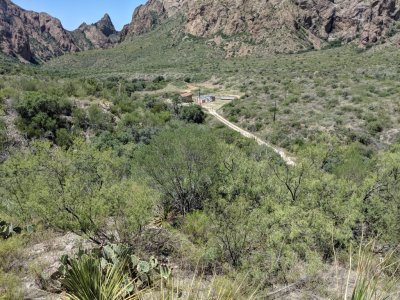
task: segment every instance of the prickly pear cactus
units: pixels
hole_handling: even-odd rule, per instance
[[[111,268],[120,267],[122,262],[124,265],[124,270],[126,270],[126,279],[129,284],[129,281],[134,282],[136,286],[151,286],[159,280],[169,280],[172,275],[172,269],[164,264],[160,264],[156,257],[151,257],[148,261],[143,260],[131,253],[131,249],[124,245],[109,244],[101,248],[93,249],[89,251],[79,250],[77,254],[72,258],[66,255],[62,256],[60,259],[61,265],[58,270],[57,277],[61,280],[64,278],[71,268],[71,266],[79,260],[83,259],[92,258],[99,261],[101,269],[105,272]]]
[[[4,239],[7,239],[11,237],[16,234],[21,234],[23,230],[22,228],[18,226],[14,226],[14,225],[3,220],[0,220],[0,237]],[[29,229],[33,231],[33,227],[30,226]],[[29,231],[26,232],[30,233]]]

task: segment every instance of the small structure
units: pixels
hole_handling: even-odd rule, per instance
[[[182,103],[183,102],[188,103],[192,103],[193,101],[193,94],[189,92],[182,92],[180,95]]]
[[[217,98],[220,100],[228,101],[232,101],[238,98],[235,96],[218,96]]]
[[[203,95],[198,98],[198,104],[201,104],[213,102],[217,99],[216,98],[214,95]]]

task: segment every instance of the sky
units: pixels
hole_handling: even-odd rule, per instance
[[[11,0],[16,4],[27,10],[32,10],[38,12],[45,12],[61,20],[64,27],[69,30],[73,30],[79,27],[79,25],[85,22],[89,24],[96,22],[102,18],[106,12],[109,14],[116,29],[121,30],[123,26],[131,21],[133,12],[136,7],[146,2],[145,0]]]

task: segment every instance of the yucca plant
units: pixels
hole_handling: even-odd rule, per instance
[[[348,298],[350,271],[349,272],[346,291],[344,299],[359,300],[379,300],[400,299],[400,294],[398,288],[399,279],[397,274],[400,266],[400,261],[395,258],[395,251],[390,252],[384,256],[378,257],[373,251],[375,248],[375,242],[371,242],[364,246],[360,246],[358,253],[358,260],[356,273],[357,275],[356,282],[350,298]],[[350,270],[352,258],[350,255]]]
[[[214,276],[210,281],[200,276],[196,272],[192,279],[182,280],[172,278],[168,280],[160,280],[160,289],[148,290],[144,298],[150,300],[207,300],[211,299],[216,300],[231,300],[233,299],[238,300],[243,299],[250,300],[254,299],[257,292],[257,289],[250,295],[243,294],[243,284],[245,283],[245,279],[237,279],[234,281],[220,277]]]
[[[71,300],[120,300],[135,299],[138,297],[138,293],[133,293],[135,289],[134,284],[127,277],[124,272],[124,262],[121,262],[114,266],[110,265],[105,268],[101,266],[101,260],[97,258],[87,255],[83,255],[78,259],[72,260],[70,268],[67,272],[65,277],[62,282],[67,291],[67,298]]]

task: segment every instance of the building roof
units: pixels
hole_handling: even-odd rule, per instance
[[[234,100],[238,97],[232,96],[220,96],[219,98],[222,100]]]
[[[216,97],[213,95],[203,95],[199,97],[202,99],[213,99]]]
[[[184,92],[179,95],[182,97],[189,97],[193,96],[193,94],[189,92]]]

